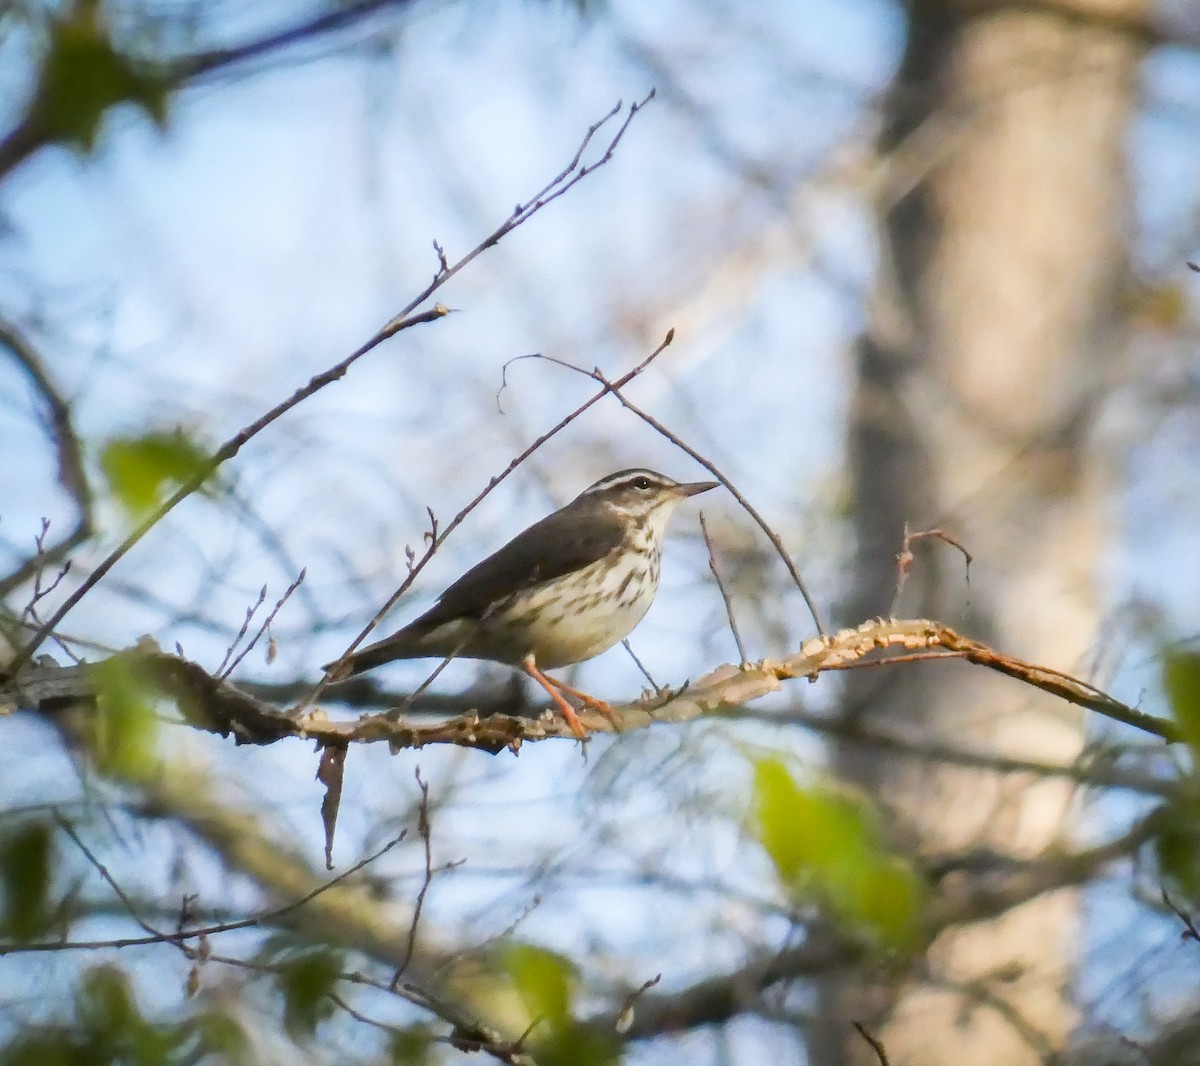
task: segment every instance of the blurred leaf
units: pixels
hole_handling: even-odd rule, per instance
[[[135,1001],[125,973],[116,966],[102,965],[91,969],[85,974],[79,992],[79,1015],[84,1027],[94,1032],[101,1032],[109,1030],[128,1030],[143,1021]]]
[[[0,1066],[109,1066],[97,1049],[90,1047],[74,1034],[64,1030],[44,1030],[40,1032],[20,1035],[8,1046],[0,1049]]]
[[[782,881],[794,894],[825,907],[836,919],[870,934],[888,948],[903,949],[915,947],[925,895],[924,885],[910,861],[887,850],[874,813],[865,798],[844,789],[825,786],[800,787],[780,759],[756,759],[753,811],[758,836]]]
[[[863,894],[858,904],[862,920],[877,932],[883,943],[898,949],[912,949],[916,947],[921,929],[920,921],[925,903],[925,885],[910,861],[899,855],[880,855],[869,869],[869,875],[863,879]]]
[[[89,718],[93,756],[101,772],[119,778],[139,778],[153,763],[156,750],[158,724],[152,707],[157,692],[145,672],[145,666],[135,653],[113,656],[90,667],[91,675],[97,694],[97,712]]]
[[[389,1046],[389,1056],[391,1061],[399,1066],[425,1066],[430,1060],[429,1055],[432,1047],[433,1035],[427,1027],[420,1025],[415,1025],[392,1033]]]
[[[1179,725],[1185,741],[1196,755],[1200,756],[1200,654],[1188,651],[1166,651],[1163,656],[1163,685],[1175,719]]]
[[[87,150],[93,149],[105,112],[122,103],[132,104],[151,117],[161,129],[166,124],[170,82],[143,63],[120,53],[109,40],[99,4],[92,0],[67,7],[67,14],[51,23],[48,49],[43,60],[29,118],[41,140],[68,144]]]
[[[49,896],[52,868],[52,829],[47,823],[30,821],[15,826],[0,839],[0,903],[3,909],[0,919],[0,929],[5,937],[19,942],[32,940],[47,933],[52,917]]]
[[[235,1017],[218,1010],[208,1010],[186,1020],[180,1028],[189,1038],[190,1044],[194,1046],[193,1061],[204,1061],[208,1055],[223,1063],[252,1063],[256,1061],[243,1026]]]
[[[97,1061],[119,1063],[123,1066],[173,1066],[182,1036],[176,1027],[157,1024],[144,1017],[135,999],[127,974],[115,965],[101,965],[85,973],[78,997],[79,1026],[85,1030],[87,1045],[97,1056]]]
[[[527,1042],[539,1066],[610,1066],[619,1060],[620,1041],[615,1033],[604,1033],[576,1022],[572,1015],[572,1005],[576,975],[575,966],[570,960],[545,948],[520,943],[508,945],[504,953],[503,962],[534,1025]]]
[[[212,462],[204,449],[180,430],[170,431],[154,431],[139,437],[119,437],[108,442],[102,450],[100,458],[101,467],[113,493],[124,508],[134,517],[140,516],[160,502],[167,492],[210,471]]]
[[[604,1032],[572,1021],[557,1027],[537,1027],[528,1042],[539,1066],[614,1066],[619,1062],[621,1046],[620,1040],[615,1032]]]
[[[1156,833],[1154,844],[1162,879],[1173,891],[1183,895],[1191,902],[1200,901],[1200,813],[1195,798],[1184,798],[1173,801],[1158,812]]]
[[[319,1023],[332,1012],[332,1004],[328,998],[342,970],[343,960],[339,953],[323,950],[310,950],[285,960],[276,978],[284,998],[285,1010],[284,1023],[289,1032],[297,1036],[312,1036]]]
[[[570,961],[552,951],[532,945],[514,943],[507,947],[504,954],[504,966],[512,978],[521,999],[532,1018],[554,1023],[570,1017],[574,970]]]

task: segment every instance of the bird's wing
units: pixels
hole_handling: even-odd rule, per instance
[[[446,589],[436,605],[414,622],[414,626],[437,625],[456,618],[481,618],[490,606],[516,589],[551,580],[600,560],[620,548],[624,527],[615,515],[589,507],[585,512],[573,513],[568,505],[566,509],[548,516],[522,532],[503,547],[471,569]]]

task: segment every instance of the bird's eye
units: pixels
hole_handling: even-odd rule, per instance
[[[643,476],[635,479],[633,483],[634,488],[644,491],[652,488],[652,483],[649,478]]]

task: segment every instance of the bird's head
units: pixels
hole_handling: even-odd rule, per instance
[[[717,487],[718,483],[713,481],[681,483],[649,469],[634,468],[613,473],[599,480],[581,493],[575,502],[599,505],[616,512],[621,518],[637,526],[650,522],[656,529],[663,529],[670,514],[682,500]]]

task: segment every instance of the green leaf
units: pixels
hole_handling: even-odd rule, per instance
[[[552,951],[532,945],[514,943],[507,947],[504,954],[504,966],[512,978],[520,997],[531,1017],[545,1022],[556,1023],[570,1017],[574,970],[570,961]]]
[[[137,437],[119,437],[108,442],[102,450],[100,458],[101,467],[115,497],[133,517],[138,517],[158,504],[168,491],[211,473],[214,468],[206,451],[178,430],[168,432],[156,431]]]
[[[28,118],[41,140],[70,144],[89,151],[94,147],[105,112],[122,103],[132,104],[150,116],[161,129],[165,127],[171,82],[149,66],[119,52],[108,37],[100,5],[93,0],[67,6],[67,15],[52,22],[47,49]]]
[[[193,1045],[195,1053],[191,1061],[209,1061],[209,1057],[222,1063],[237,1064],[257,1061],[241,1022],[230,1014],[217,1010],[203,1011],[180,1024],[180,1035]]]
[[[845,789],[826,786],[799,786],[781,760],[769,758],[754,762],[753,818],[760,841],[773,863],[782,883],[796,896],[821,905],[836,918],[892,949],[906,949],[916,946],[925,895],[924,884],[908,859],[888,852],[874,811],[865,798]]]
[[[1172,890],[1192,900],[1200,898],[1200,808],[1195,797],[1184,796],[1173,800],[1157,813],[1154,846],[1162,877]]]
[[[79,992],[79,1016],[84,1027],[95,1032],[110,1031],[126,1031],[144,1022],[130,988],[126,974],[116,966],[102,965],[90,970],[84,975]]]
[[[332,1012],[333,1005],[328,998],[343,969],[343,957],[337,952],[315,949],[292,957],[284,962],[276,978],[284,998],[285,1009],[284,1022],[289,1032],[298,1037],[312,1036],[319,1023]]]
[[[1185,741],[1196,755],[1200,756],[1200,654],[1188,651],[1166,651],[1163,657],[1163,686],[1171,706],[1173,715],[1179,725]]]
[[[527,1041],[538,1066],[612,1066],[619,1058],[620,1042],[616,1035],[597,1031],[576,1021],[571,1013],[577,971],[570,960],[550,950],[532,945],[515,943],[504,949],[503,962],[530,1017],[535,1024]]]
[[[113,656],[90,667],[92,681],[97,693],[97,711],[90,719],[92,750],[97,766],[102,772],[117,778],[138,779],[153,765],[157,746],[158,723],[152,706],[157,694],[144,665],[135,654]]]
[[[45,934],[51,925],[52,911],[49,902],[52,867],[52,830],[47,823],[31,821],[16,826],[0,840],[0,902],[3,908],[0,918],[0,929],[5,937],[20,942],[33,940]]]
[[[859,917],[868,928],[872,929],[884,944],[898,950],[910,951],[918,948],[921,929],[921,918],[925,904],[926,886],[911,862],[901,856],[884,854],[876,857],[874,863],[864,868],[863,891],[857,903]]]
[[[88,1047],[79,1040],[76,1035],[63,1029],[50,1029],[35,1033],[22,1033],[12,1043],[0,1048],[0,1066],[109,1066],[94,1048]]]
[[[433,1042],[433,1035],[427,1026],[417,1024],[404,1029],[393,1031],[389,1044],[388,1053],[391,1061],[398,1066],[426,1066],[430,1061],[430,1054]]]
[[[529,1042],[538,1066],[614,1066],[619,1062],[621,1047],[619,1038],[616,1034],[595,1029],[573,1021],[557,1027],[537,1027],[531,1035]]]

